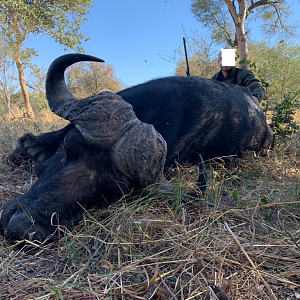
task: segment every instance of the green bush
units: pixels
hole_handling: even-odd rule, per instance
[[[281,103],[280,103],[275,106],[274,113],[272,117],[272,121],[270,125],[274,132],[278,135],[282,137],[291,137],[292,133],[297,131],[299,128],[294,119],[295,112],[295,104],[296,104],[300,94],[300,90],[295,91],[288,91],[284,96],[284,98]]]

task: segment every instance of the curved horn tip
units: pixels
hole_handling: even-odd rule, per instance
[[[93,61],[100,62],[104,63],[105,61],[102,59],[95,56],[90,55],[86,54],[78,53],[72,53],[68,54],[65,54],[58,57],[52,62],[52,66],[53,65],[57,63],[62,64],[60,63],[66,62],[70,64],[71,64],[82,61]]]

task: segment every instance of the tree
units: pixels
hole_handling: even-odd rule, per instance
[[[290,91],[294,91],[299,90],[300,66],[300,46],[288,41],[280,41],[274,45],[270,45],[265,42],[249,42],[249,50],[251,53],[251,61],[256,62],[258,68],[259,68],[261,76],[269,82],[269,86],[267,91],[268,97],[268,104],[274,106],[282,101],[285,95]]]
[[[6,0],[0,2],[0,29],[13,53],[12,57],[17,67],[19,80],[25,108],[29,115],[33,115],[33,111],[30,103],[24,75],[24,69],[33,55],[38,55],[34,49],[24,48],[24,43],[31,34],[48,35],[60,43],[71,49],[81,49],[79,46],[85,38],[79,31],[82,24],[87,18],[86,16],[91,5],[91,0]]]
[[[5,43],[4,39],[0,36],[0,49],[2,50],[0,53],[0,98],[3,102],[9,114],[15,115],[14,114],[11,108],[11,96],[16,92],[15,77],[15,68],[13,62],[13,61],[9,56],[7,52],[8,47]]]
[[[69,88],[72,93],[78,98],[83,98],[95,95],[105,90],[109,90],[113,92],[117,92],[123,88],[121,81],[115,77],[114,69],[112,65],[108,65],[102,64],[95,62],[82,62],[73,65],[68,68],[66,77],[66,81]]]
[[[34,110],[35,111],[41,112],[46,110],[50,111],[49,106],[46,97],[45,89],[46,71],[45,69],[42,69],[36,65],[33,65],[30,69],[28,77],[26,84],[29,90],[30,94],[31,103]]]
[[[246,33],[246,19],[248,23],[247,28],[251,21],[256,20],[260,18],[263,22],[263,28],[265,33],[273,34],[277,33],[279,29],[284,31],[286,33],[291,34],[291,27],[286,25],[286,20],[289,15],[289,10],[285,1],[281,0],[207,0],[192,0],[192,11],[197,19],[212,31],[212,36],[214,40],[221,42],[225,42],[232,47],[237,47],[240,60],[244,60],[248,59],[248,53]],[[245,63],[240,66],[242,67],[246,67]]]
[[[15,69],[14,71],[13,61],[9,59],[9,57],[5,56],[7,57],[2,57],[0,60],[0,88],[1,98],[5,103],[6,108],[7,106],[8,113],[14,115],[14,114],[11,108],[11,95],[15,93],[16,85],[15,87],[14,76]]]

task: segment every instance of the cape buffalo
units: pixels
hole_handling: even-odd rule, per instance
[[[43,240],[54,231],[55,225],[59,224],[70,227],[81,219],[82,206],[89,207],[94,205],[103,206],[109,204],[133,188],[140,188],[156,182],[164,181],[163,169],[171,166],[175,160],[180,163],[188,161],[197,162],[200,153],[206,158],[235,154],[244,149],[257,151],[272,148],[275,135],[267,124],[263,112],[252,100],[250,91],[246,88],[197,77],[185,77],[175,76],[156,79],[121,91],[116,94],[105,92],[89,98],[78,100],[67,88],[64,78],[64,70],[72,64],[81,61],[103,61],[95,57],[81,54],[69,54],[60,57],[53,62],[48,71],[46,82],[46,93],[50,108],[56,114],[70,121],[70,124],[61,130],[36,136],[27,134],[20,139],[19,146],[9,157],[10,161],[17,163],[20,157],[34,161],[40,177],[26,194],[12,200],[5,205],[1,219],[2,232],[10,239],[31,238]]]

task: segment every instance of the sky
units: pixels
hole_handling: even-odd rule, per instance
[[[114,66],[115,74],[126,86],[130,86],[147,81],[154,78],[174,75],[176,64],[171,61],[175,50],[182,46],[182,36],[192,37],[194,32],[201,34],[208,35],[207,31],[194,17],[191,11],[191,0],[93,0],[93,6],[90,10],[89,18],[81,28],[81,32],[91,39],[81,45],[86,49],[86,53],[102,58],[106,63]],[[61,55],[72,51],[64,51],[64,46],[57,43],[48,36],[32,36],[25,46],[35,48],[40,56],[33,61],[46,70],[53,60]],[[300,0],[289,0],[293,13],[290,21],[295,22],[300,21],[299,15],[300,5]],[[300,44],[300,30],[298,29],[295,41]],[[263,38],[257,28],[256,33],[258,39]]]

